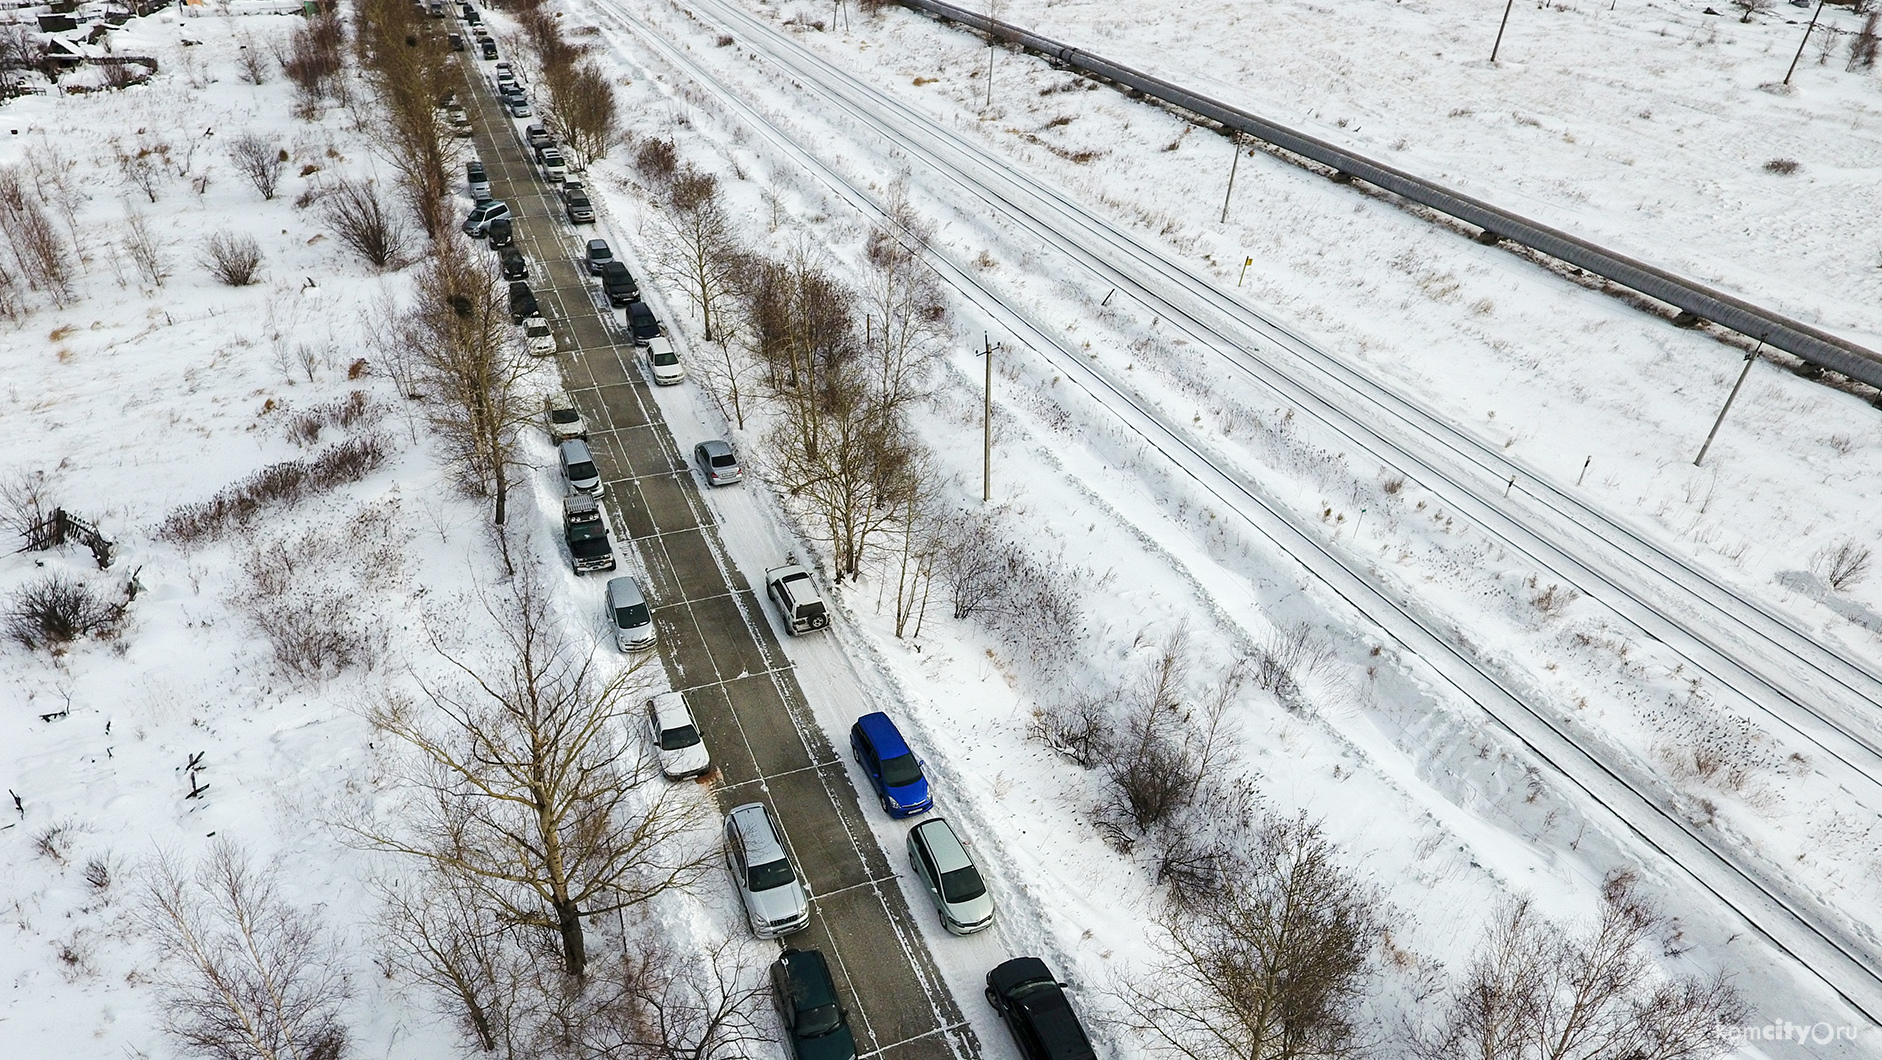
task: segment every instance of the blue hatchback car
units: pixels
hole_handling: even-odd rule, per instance
[[[916,757],[886,713],[876,712],[860,717],[852,727],[850,737],[853,755],[869,779],[884,810],[892,817],[903,818],[926,812],[933,807],[932,794],[920,760]]]

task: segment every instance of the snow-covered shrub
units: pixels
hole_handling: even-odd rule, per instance
[[[189,544],[213,539],[247,524],[269,507],[292,505],[310,495],[319,494],[364,477],[385,462],[386,442],[375,434],[338,443],[310,461],[281,462],[264,468],[248,478],[222,490],[209,500],[180,506],[165,519],[158,532],[160,537],[179,544]]]
[[[1831,546],[1827,546],[1814,554],[1811,561],[1811,569],[1821,580],[1835,590],[1841,591],[1854,586],[1867,577],[1872,556],[1871,549],[1852,540],[1846,540]]]
[[[126,603],[110,599],[83,583],[63,574],[53,574],[24,586],[13,595],[5,616],[7,635],[29,648],[56,647],[86,636],[110,637],[117,632],[125,615]]]
[[[958,515],[940,537],[952,543],[939,557],[938,573],[950,592],[955,618],[977,617],[983,626],[1013,647],[1016,656],[1026,659],[1041,673],[1058,672],[1073,658],[1085,628],[1080,586],[1089,580],[1089,572],[1062,568],[1056,559],[1041,558],[1007,535],[1003,516],[997,511],[990,513],[969,512]]]
[[[229,155],[237,170],[252,183],[265,200],[273,200],[283,169],[288,159],[287,151],[268,139],[251,132],[235,137],[229,146]]]
[[[370,602],[402,569],[401,540],[395,532],[390,511],[379,506],[357,510],[342,526],[308,531],[294,538],[278,537],[258,541],[241,562],[248,583],[232,600],[268,640],[276,663],[297,678],[322,680],[351,669],[370,669],[381,660],[386,635]]]
[[[372,182],[348,179],[341,181],[320,197],[321,215],[342,242],[375,268],[397,267],[404,259],[409,233],[393,204],[382,198]]]
[[[213,235],[203,244],[201,262],[221,283],[231,286],[245,286],[253,284],[259,277],[263,256],[259,245],[252,236],[240,235],[224,231]]]

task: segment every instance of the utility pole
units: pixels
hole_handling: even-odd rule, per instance
[[[1817,22],[1824,5],[1825,0],[1820,0],[1808,25],[1804,36],[1782,83],[1788,87],[1791,78]]]
[[[1491,63],[1495,63],[1500,47],[1500,43],[1513,7],[1514,0],[1508,0],[1505,12],[1502,19],[1490,59]]]
[[[990,343],[988,335],[983,331],[985,367],[983,422],[983,503],[990,502],[991,434],[991,415],[992,411],[991,390],[993,375],[993,354],[995,347]]]
[[[1761,337],[1756,348],[1746,355],[1742,371],[1726,400],[1715,422],[1694,462],[1694,466],[1701,466],[1703,459],[1714,440],[1721,426],[1761,349],[1764,341]]]

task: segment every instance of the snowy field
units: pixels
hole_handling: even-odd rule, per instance
[[[56,500],[121,544],[108,572],[75,549],[0,559],[0,595],[57,570],[110,594],[137,578],[124,633],[56,655],[0,644],[0,776],[23,810],[1,803],[0,860],[12,885],[0,1025],[17,1055],[171,1055],[151,1012],[149,952],[128,925],[138,866],[160,849],[194,856],[209,836],[240,841],[349,944],[356,1055],[439,1058],[461,1052],[454,1030],[374,962],[372,877],[394,869],[325,823],[381,801],[389,766],[360,710],[439,667],[426,635],[443,621],[467,651],[491,641],[479,601],[501,581],[481,502],[466,498],[380,368],[372,322],[405,281],[365,271],[295,199],[335,175],[385,175],[349,114],[294,121],[288,85],[240,81],[238,52],[289,32],[294,18],[182,18],[141,19],[115,46],[163,60],[151,85],[119,93],[17,99],[0,107],[0,165],[61,172],[84,258],[64,305],[39,292],[0,344],[6,399],[0,470],[44,469]],[[917,649],[894,635],[880,571],[836,591],[836,636],[787,646],[832,743],[867,705],[899,712],[941,783],[940,809],[972,835],[1004,912],[993,935],[928,940],[991,1058],[1014,1054],[978,996],[977,977],[1005,954],[1040,953],[1073,982],[1107,1058],[1145,1054],[1109,991],[1148,967],[1154,881],[1094,828],[1101,783],[1028,734],[1042,705],[1129,686],[1179,629],[1189,640],[1191,697],[1219,689],[1232,661],[1287,627],[1309,627],[1328,650],[1289,699],[1243,685],[1230,715],[1241,768],[1271,808],[1322,818],[1347,867],[1381,895],[1385,935],[1368,1013],[1383,1056],[1466,963],[1500,901],[1522,894],[1563,922],[1592,917],[1604,877],[1630,869],[1675,919],[1659,939],[1667,974],[1732,973],[1758,1021],[1850,1023],[1852,1014],[1602,822],[1411,660],[1379,653],[1376,632],[1199,495],[1038,358],[1001,357],[994,471],[1003,529],[1074,589],[1083,628],[1059,658],[931,604]],[[1843,542],[1876,545],[1882,448],[1871,406],[1768,365],[1757,366],[1704,470],[1690,464],[1743,354],[1262,155],[1242,159],[1228,225],[1216,224],[1230,156],[1221,140],[1015,54],[996,54],[993,106],[984,108],[986,49],[969,36],[898,10],[814,32],[827,4],[749,4],[766,19],[798,21],[795,38],[1192,264],[1337,355],[1348,358],[1854,656],[1882,664],[1882,578],[1827,595],[1811,579],[1812,555]],[[1807,51],[1791,93],[1772,92],[1800,32],[1784,6],[1747,24],[1660,5],[1517,7],[1497,67],[1485,62],[1496,11],[1446,2],[1138,8],[1007,0],[999,15],[1190,84],[1872,345],[1882,345],[1882,80]],[[1854,928],[1882,908],[1882,803],[1811,768],[1808,751],[1754,718],[1726,725],[1749,759],[1734,779],[1681,771],[1680,739],[1716,714],[1667,646],[1635,640],[1589,600],[1536,601],[1548,582],[1413,485],[1395,487],[1305,418],[1221,379],[1209,351],[1170,336],[1150,314],[1113,302],[1011,226],[792,88],[683,8],[658,3],[633,12],[865,187],[903,179],[949,253],[1036,317],[1079,329],[1095,361],[1223,452],[1268,495],[1323,519],[1327,540],[1372,559],[1382,580],[1451,621],[1552,708],[1578,716],[1616,760],[1702,811],[1736,849]],[[868,222],[641,38],[613,4],[584,0],[567,17],[596,24],[636,134],[674,137],[684,159],[719,176],[753,245],[780,254],[808,244],[836,275],[858,280]],[[263,467],[374,434],[390,455],[366,480],[188,549],[156,538],[165,515]],[[780,500],[763,490],[762,414],[741,433],[692,385],[657,393],[679,443],[729,436],[761,472],[745,489],[711,498],[733,559],[750,575],[798,538]],[[564,572],[547,512],[558,493],[549,445],[532,435],[518,535],[574,637],[599,638],[593,586]],[[951,476],[957,505],[979,502],[978,360],[947,355],[918,427]],[[338,676],[296,677],[272,650],[257,616],[281,602],[344,601],[361,655]],[[255,237],[266,258],[260,285],[223,287],[197,261],[202,240],[225,228]],[[639,243],[647,192],[619,159],[591,169],[619,246]],[[273,201],[235,174],[223,145],[238,130],[278,139],[291,160]],[[737,932],[736,901],[717,876],[705,893],[657,910],[695,942]],[[169,275],[146,284],[122,252],[133,210],[154,233]],[[308,437],[296,419],[359,391],[371,412]],[[1869,1027],[1853,1045],[1745,1047],[1743,1057],[1873,1056]],[[154,198],[125,182],[118,153],[161,157]],[[304,581],[280,598],[253,573],[283,561]],[[958,347],[977,348],[984,318],[955,304]],[[671,291],[664,300],[684,350],[698,332]],[[896,865],[902,827],[870,817]],[[1778,156],[1800,162],[1788,177],[1761,168]]]

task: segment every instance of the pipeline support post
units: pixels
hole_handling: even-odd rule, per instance
[[[1728,412],[1746,379],[1763,345],[1761,339],[1758,346],[1746,356],[1741,373],[1729,394],[1713,426],[1694,461],[1694,467],[1701,466],[1703,459],[1717,435]]]

